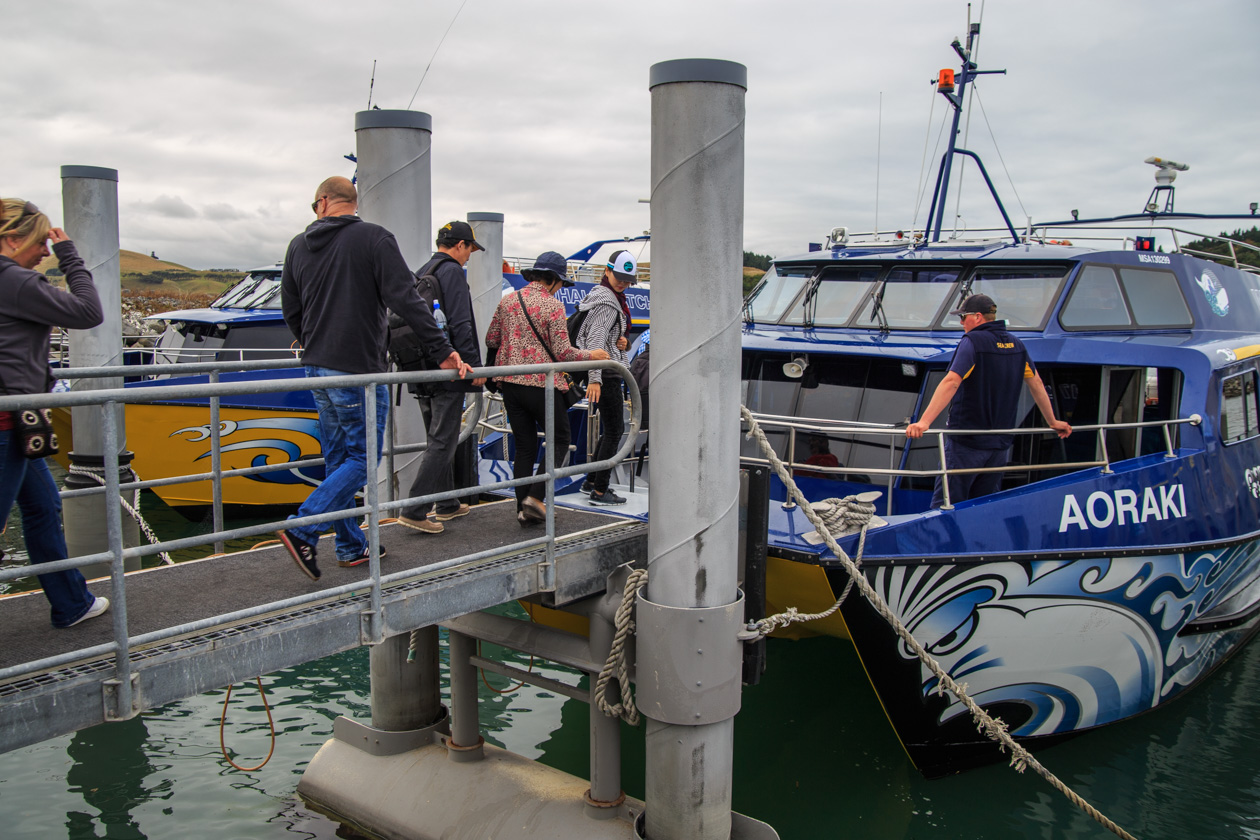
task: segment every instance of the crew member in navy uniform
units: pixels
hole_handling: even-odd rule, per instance
[[[950,407],[946,429],[1008,429],[1016,427],[1020,381],[1024,383],[1049,427],[1064,439],[1072,433],[1071,425],[1056,418],[1046,390],[1022,342],[1006,330],[1006,321],[996,319],[997,305],[988,295],[974,294],[965,299],[961,307],[949,313],[960,317],[964,332],[945,378],[938,385],[920,419],[906,428],[908,438],[920,438],[946,406]],[[951,469],[1001,468],[1007,464],[1013,435],[946,435],[945,444],[946,466]],[[949,495],[951,504],[997,492],[1001,484],[1001,471],[949,475]],[[938,509],[944,503],[943,483],[938,475],[931,506]]]
[[[470,225],[461,221],[451,221],[438,230],[435,255],[416,273],[420,278],[431,273],[438,281],[436,300],[444,314],[450,342],[463,360],[474,367],[481,366],[479,339],[465,267],[472,254],[485,248],[477,243]],[[414,391],[419,402],[426,429],[427,447],[420,459],[417,473],[408,493],[412,497],[450,490],[454,487],[454,463],[466,393],[479,391],[486,380],[478,378],[471,381],[456,381],[416,385]],[[444,522],[467,514],[471,507],[455,498],[405,509],[399,516],[400,525],[422,533],[439,534],[444,531]]]

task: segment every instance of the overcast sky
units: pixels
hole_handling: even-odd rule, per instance
[[[866,231],[878,225],[889,230],[925,222],[920,182],[933,176],[945,103],[929,84],[941,67],[958,67],[950,39],[966,37],[967,5],[946,0],[778,0],[642,0],[630,4],[568,0],[470,0],[441,2],[258,0],[199,3],[67,0],[52,4],[11,4],[4,17],[4,72],[0,74],[0,194],[33,200],[61,223],[60,165],[81,164],[118,169],[122,246],[197,268],[250,267],[281,259],[288,240],[313,219],[309,205],[320,179],[353,174],[354,114],[367,106],[373,60],[377,65],[372,105],[431,113],[434,224],[478,210],[505,213],[505,253],[531,257],[543,250],[575,251],[594,239],[641,233],[648,225],[650,118],[649,67],[658,61],[697,57],[733,60],[748,66],[745,248],[777,256],[799,252],[839,224]],[[982,77],[966,144],[982,155],[1014,219],[1056,220],[1079,208],[1082,217],[1140,210],[1155,181],[1143,159],[1154,154],[1190,164],[1177,180],[1179,210],[1240,213],[1260,196],[1260,4],[1253,0],[1062,0],[1054,4],[988,0],[970,12],[984,23],[977,57],[982,69],[1006,69],[1007,75]],[[964,224],[977,228],[996,221],[973,169],[968,169],[961,208]]]

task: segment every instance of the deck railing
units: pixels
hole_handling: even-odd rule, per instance
[[[892,492],[895,479],[901,477],[941,477],[944,496],[942,509],[952,509],[947,477],[951,475],[1020,471],[1074,470],[1101,467],[1103,473],[1111,473],[1112,462],[1107,453],[1106,436],[1109,431],[1161,428],[1164,440],[1166,459],[1177,458],[1173,443],[1173,428],[1180,425],[1200,425],[1203,419],[1197,414],[1180,419],[1073,426],[1073,433],[1096,432],[1101,458],[1096,460],[1011,465],[980,468],[947,468],[945,464],[945,440],[947,436],[992,435],[1031,436],[1054,435],[1054,431],[1046,427],[1013,429],[975,430],[932,428],[923,433],[925,438],[936,436],[940,467],[933,469],[911,469],[896,466],[897,443],[905,438],[905,425],[847,422],[752,413],[757,423],[764,428],[786,429],[788,456],[796,452],[797,434],[852,437],[861,436],[889,437],[889,468],[857,467],[828,467],[783,459],[786,467],[822,474],[847,475],[854,474],[887,476],[887,512],[892,514]],[[769,465],[768,459],[748,455],[741,460]]]
[[[107,548],[103,551],[48,563],[0,570],[0,582],[109,562],[113,641],[0,670],[0,682],[89,658],[113,655],[117,693],[114,709],[131,709],[132,674],[143,664],[131,661],[130,654],[135,648],[271,612],[296,609],[310,603],[355,592],[369,591],[368,638],[377,643],[383,639],[381,616],[382,588],[417,574],[413,569],[383,576],[380,566],[379,527],[383,515],[408,507],[467,495],[468,487],[399,500],[381,499],[376,479],[367,481],[364,504],[344,510],[225,530],[222,521],[222,478],[297,467],[292,461],[266,468],[220,471],[218,404],[222,397],[311,390],[316,381],[306,378],[266,379],[231,382],[217,381],[221,373],[297,366],[265,361],[233,363],[197,363],[180,366],[184,374],[206,373],[210,379],[206,384],[89,390],[20,396],[0,396],[0,411],[101,405],[104,487],[73,491],[65,495],[105,494],[106,499],[118,500],[120,491],[173,483],[212,480],[216,510],[213,533],[128,548],[124,545],[120,504],[107,506]],[[369,548],[369,573],[366,579],[342,586],[244,609],[133,637],[128,634],[125,561],[170,551],[265,535],[287,527],[330,524],[343,518],[367,516]],[[159,480],[119,483],[121,439],[116,416],[117,405],[203,398],[210,400],[211,472]],[[615,362],[570,362],[549,364],[476,368],[468,378],[545,373],[547,390],[552,391],[556,374],[601,368],[618,368],[629,388],[633,407],[628,436],[609,460],[569,466],[557,465],[551,448],[545,447],[544,474],[480,485],[478,491],[506,490],[546,480],[547,513],[545,534],[474,555],[450,559],[423,567],[425,573],[468,564],[507,552],[545,547],[545,569],[554,571],[556,533],[554,517],[555,480],[616,465],[632,451],[641,420],[639,391],[627,368]],[[413,372],[321,377],[317,381],[320,388],[364,388],[366,429],[376,428],[375,386],[450,381],[457,377],[452,371],[418,371]],[[62,370],[73,379],[117,378],[140,373],[144,365]],[[547,398],[544,431],[550,440],[557,420],[553,399]],[[376,434],[366,435],[367,463],[379,461]],[[305,461],[301,465],[322,465],[322,458]]]

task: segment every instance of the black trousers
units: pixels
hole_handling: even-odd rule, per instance
[[[546,388],[510,383],[501,383],[501,392],[510,427],[514,436],[515,454],[513,465],[513,478],[522,478],[534,474],[538,451],[539,433],[544,430]],[[571,434],[567,409],[561,391],[553,390],[555,418],[554,438],[548,442],[554,454],[555,467],[562,465],[567,457]],[[527,494],[542,502],[545,498],[545,481],[515,487],[518,512]],[[537,466],[537,474],[545,473],[545,462]]]
[[[598,404],[601,432],[594,455],[595,460],[604,460],[612,457],[619,447],[624,429],[624,399],[622,378],[603,370],[600,397]],[[596,492],[603,493],[607,491],[610,482],[611,468],[589,474]]]

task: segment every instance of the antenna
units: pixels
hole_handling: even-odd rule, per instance
[[[877,159],[875,193],[875,207],[874,228],[876,240],[879,238],[879,225],[878,221],[879,211],[880,183],[880,156],[882,144],[882,91],[879,92],[879,103],[877,137]]]
[[[371,111],[371,105],[374,87],[374,80],[377,61],[374,58],[369,88],[369,96],[367,105],[367,109]]]
[[[467,4],[468,0],[463,0],[435,49],[434,53],[424,71],[415,91],[407,107],[409,110],[436,56],[441,47],[463,8]]]

